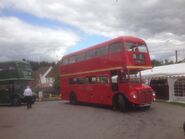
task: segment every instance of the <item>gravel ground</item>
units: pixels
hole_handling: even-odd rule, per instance
[[[0,106],[0,139],[185,139],[183,131],[182,125],[185,120],[185,107],[179,106],[163,103],[154,102],[150,110],[145,111],[139,110],[135,110],[123,113],[116,111],[112,111],[111,108],[98,107],[86,105],[78,105],[76,106],[68,104],[66,101],[48,101],[46,102],[38,102],[34,104],[32,109],[28,110],[27,111],[26,106],[15,107],[5,106]]]

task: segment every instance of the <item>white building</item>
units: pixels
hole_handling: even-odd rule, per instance
[[[40,83],[45,86],[50,87],[52,87],[54,80],[53,78],[47,76],[49,73],[53,68],[51,65],[50,67],[46,67],[45,71],[44,72],[39,74],[40,78]]]
[[[156,67],[150,70],[146,70],[142,72],[142,75],[145,80],[149,83],[156,92],[157,98],[162,99],[166,99],[170,101],[176,102],[180,102],[185,103],[185,63],[181,63],[177,64],[168,65]]]

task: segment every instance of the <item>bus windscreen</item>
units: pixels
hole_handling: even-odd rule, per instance
[[[126,42],[126,44],[125,44],[128,50],[129,51],[138,52],[142,52],[147,53],[148,52],[147,49],[146,44],[140,44],[132,42]]]

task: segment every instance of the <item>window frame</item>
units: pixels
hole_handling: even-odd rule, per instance
[[[176,80],[174,84],[174,96],[179,97],[185,97],[185,78],[180,78]]]

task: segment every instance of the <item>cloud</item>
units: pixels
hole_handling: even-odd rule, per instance
[[[175,51],[177,50],[179,54],[179,60],[183,60],[184,58],[184,53],[181,52],[184,51],[185,51],[184,47],[185,45],[185,39],[184,41],[185,35],[180,36],[170,33],[159,33],[161,34],[154,35],[153,38],[146,39],[146,41],[148,44],[152,58],[155,59],[161,60],[168,59],[175,61]]]
[[[120,25],[117,22],[117,18],[115,15],[118,11],[117,7],[119,7],[115,1],[104,2],[95,0],[86,1],[84,0],[80,0],[70,1],[66,0],[62,1],[58,0],[52,1],[54,0],[46,0],[43,4],[43,0],[34,0],[18,2],[15,0],[3,0],[4,6],[2,7],[7,8],[12,8],[20,11],[29,13],[42,18],[46,18],[60,21],[71,25],[79,28],[83,31],[87,33],[95,34],[99,34],[107,36],[111,36],[111,33],[113,36],[113,29],[114,31],[116,25]],[[124,31],[120,31],[118,32],[122,32]]]
[[[184,11],[185,1],[181,0],[176,1],[172,0],[161,0],[163,1],[155,0],[146,0],[144,3],[138,0],[132,1],[125,0],[117,2],[113,0],[106,1],[92,0],[87,1],[83,0],[77,0],[73,1],[65,0],[62,1],[58,0],[46,0],[43,4],[43,0],[34,0],[17,2],[17,0],[2,0],[4,4],[4,7],[11,7],[25,12],[30,13],[36,16],[48,18],[57,20],[76,26],[86,32],[103,34],[110,33],[106,35],[108,36],[113,33],[116,34],[116,32],[131,33],[131,32],[136,33],[145,29],[149,34],[158,33],[169,31],[175,34],[184,34],[185,30],[183,27],[185,20],[185,13]]]
[[[185,41],[185,30],[184,26],[185,20],[185,9],[184,11],[185,4],[185,0],[148,0],[144,1],[136,0],[118,0],[116,3],[116,0],[74,0],[45,0],[43,3],[43,0],[33,0],[17,2],[17,0],[2,0],[0,7],[1,9],[6,8],[11,8],[37,16],[37,17],[46,18],[59,21],[59,22],[68,24],[77,28],[88,34],[96,34],[111,37],[115,37],[121,35],[131,35],[140,37],[147,41],[150,50],[153,57],[164,59],[168,54],[172,55],[172,52],[176,49],[182,49],[184,45]]]
[[[46,60],[51,61],[59,59],[63,56],[66,49],[70,47],[75,45],[79,40],[80,38],[75,34],[71,32],[66,30],[62,30],[58,29],[59,30],[50,29],[26,24],[18,19],[14,17],[1,17],[0,20],[0,59],[3,60],[11,60],[24,59],[22,58],[33,60]]]

